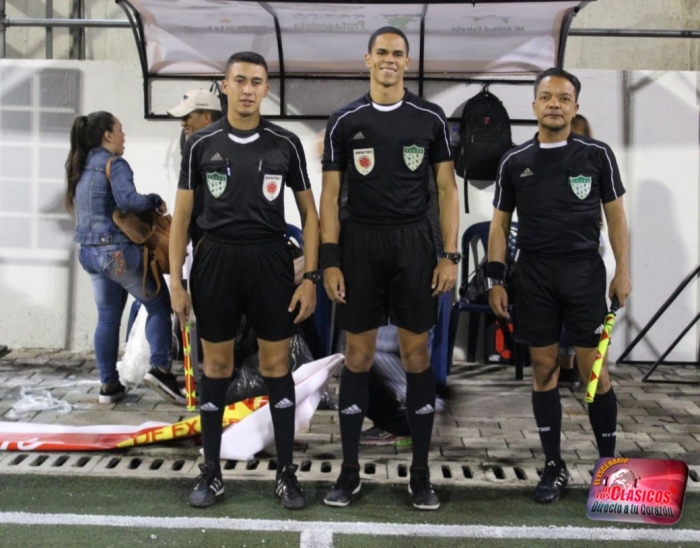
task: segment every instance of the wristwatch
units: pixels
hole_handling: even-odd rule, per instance
[[[492,289],[493,287],[497,286],[501,286],[503,285],[503,281],[499,279],[493,278],[486,278],[486,287],[487,291]]]
[[[448,259],[454,263],[457,266],[460,262],[462,257],[461,253],[457,252],[448,252],[442,251],[439,255],[441,259],[444,258]]]
[[[321,279],[321,274],[317,271],[312,271],[310,272],[305,272],[303,275],[303,279],[308,280],[310,280],[313,284],[317,284]]]

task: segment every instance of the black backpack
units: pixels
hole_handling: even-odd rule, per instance
[[[480,93],[468,100],[463,110],[459,128],[460,142],[456,160],[456,173],[464,179],[485,180],[495,180],[500,159],[505,152],[513,146],[512,142],[510,120],[508,114],[501,101],[489,91],[486,85]],[[465,183],[465,198],[467,186]]]

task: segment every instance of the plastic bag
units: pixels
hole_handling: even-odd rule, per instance
[[[226,400],[227,405],[250,398],[268,394],[267,387],[259,369],[259,351],[245,358],[241,364],[235,368],[231,383],[227,391]],[[300,335],[296,334],[291,338],[289,368],[293,372],[306,363],[313,361],[313,357],[305,341]]]
[[[56,410],[59,415],[69,413],[72,409],[71,405],[66,401],[57,399],[52,396],[49,391],[45,389],[41,389],[22,387],[19,398],[7,413],[6,417],[14,420],[18,419],[21,420],[29,418],[32,413],[39,411]]]
[[[140,384],[150,368],[150,348],[146,336],[146,321],[148,314],[145,307],[141,306],[132,325],[122,360],[117,363],[117,368],[119,372],[120,381],[128,387],[134,387]]]

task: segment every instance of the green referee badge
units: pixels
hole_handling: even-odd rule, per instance
[[[419,167],[422,162],[425,153],[425,149],[416,145],[411,145],[403,148],[403,155],[404,161],[407,166],[411,171],[415,171]]]
[[[223,193],[226,187],[227,181],[226,175],[214,172],[207,172],[206,175],[207,185],[213,197],[216,198],[220,197]]]
[[[582,200],[586,198],[589,194],[591,189],[592,177],[588,177],[581,175],[574,177],[569,177],[569,182],[572,189],[574,193],[578,198]]]

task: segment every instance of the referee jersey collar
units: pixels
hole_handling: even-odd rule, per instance
[[[222,124],[228,138],[234,142],[241,144],[247,144],[258,139],[266,123],[265,119],[261,116],[259,125],[255,128],[250,130],[242,130],[232,127],[228,121],[227,117],[223,115],[222,119],[223,123]]]
[[[364,97],[366,102],[372,105],[373,109],[382,112],[388,112],[393,111],[401,107],[405,101],[409,98],[410,92],[404,87],[404,95],[401,100],[395,103],[386,105],[377,103],[372,99],[369,91]]]
[[[555,143],[541,143],[539,140],[539,132],[536,132],[533,140],[535,144],[538,149],[549,150],[560,148],[570,145],[574,136],[577,136],[572,132],[570,132],[566,140],[561,142]]]

